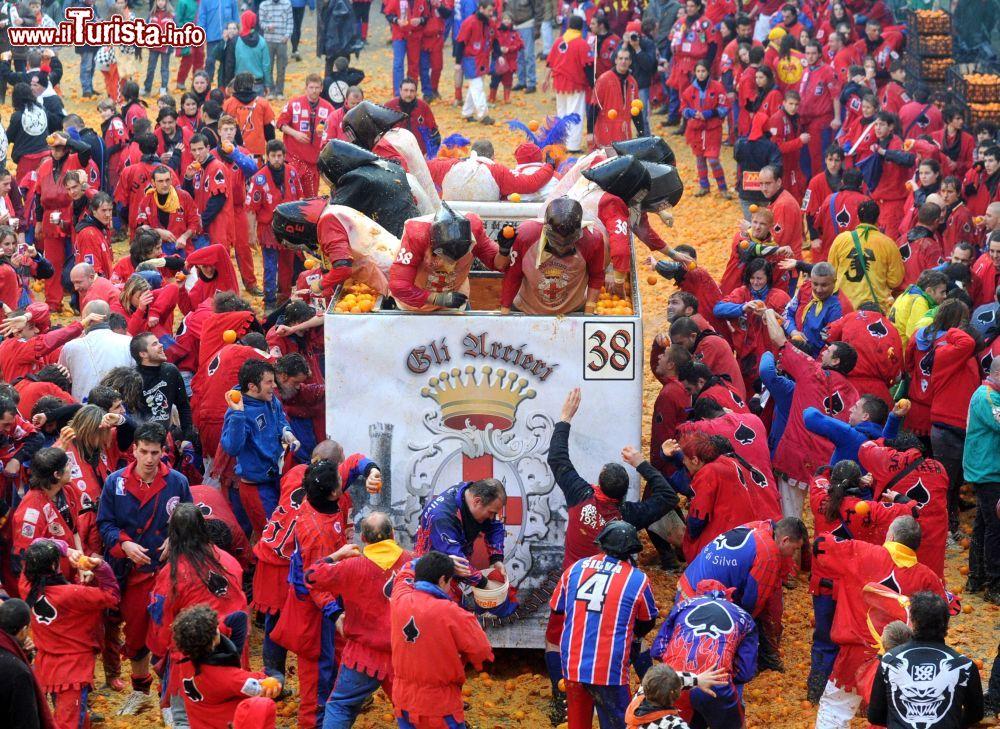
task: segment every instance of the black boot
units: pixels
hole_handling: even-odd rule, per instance
[[[759,637],[758,650],[758,671],[772,670],[778,672],[784,672],[784,667],[777,647],[761,628],[761,624],[758,620],[758,633]]]
[[[814,705],[818,703],[825,690],[829,677],[827,671],[817,667],[812,667],[807,678],[807,699]]]
[[[552,694],[550,699],[548,713],[550,721],[553,727],[557,727],[567,721],[567,702],[565,692],[557,691]]]

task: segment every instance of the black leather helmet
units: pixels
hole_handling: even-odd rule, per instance
[[[408,116],[405,112],[397,111],[366,100],[361,102],[346,113],[342,121],[342,129],[354,143],[366,149],[371,150],[382,136],[393,127]]]
[[[665,140],[657,136],[647,136],[612,143],[612,147],[619,156],[631,155],[638,160],[674,166],[676,162],[674,153]]]
[[[644,194],[648,191],[650,184],[650,178],[649,173],[640,161],[629,155],[609,159],[596,166],[582,172],[583,177],[595,183],[607,192],[621,198],[630,206],[640,202]]]
[[[334,187],[343,175],[366,164],[380,160],[378,156],[363,148],[343,140],[331,140],[322,149],[318,158],[317,165],[319,172]]]
[[[453,211],[447,203],[443,203],[434,218],[431,227],[431,249],[434,254],[443,256],[455,262],[470,251],[472,245],[471,222],[464,216]]]

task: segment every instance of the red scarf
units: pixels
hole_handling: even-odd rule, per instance
[[[33,672],[31,671],[32,679],[34,686],[35,700],[42,729],[55,729],[55,725],[43,690]],[[13,637],[4,631],[0,629],[0,649],[11,654],[30,668],[30,663],[22,648]]]
[[[166,476],[170,469],[162,462],[158,465],[158,469],[153,481],[148,484],[138,477],[136,473],[136,463],[132,462],[126,469],[123,475],[126,491],[139,501],[142,507],[166,486]]]

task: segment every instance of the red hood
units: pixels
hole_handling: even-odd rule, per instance
[[[217,271],[216,278],[211,281],[206,281],[199,276],[199,280],[206,284],[214,284],[219,291],[239,291],[239,284],[236,273],[231,261],[227,247],[221,244],[213,244],[191,252],[187,257],[186,262],[189,267],[200,265],[213,266]]]
[[[276,722],[276,706],[273,700],[261,697],[256,697],[243,700],[238,705],[234,714],[232,727],[254,727],[254,729],[274,729]]]
[[[250,330],[250,326],[254,319],[254,313],[246,311],[214,313],[206,319],[202,327],[202,333],[199,351],[199,366],[213,357],[224,345],[223,335],[226,330],[235,330],[238,336],[242,336]]]

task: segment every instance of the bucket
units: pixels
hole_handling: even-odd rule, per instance
[[[488,610],[495,608],[504,603],[507,598],[509,590],[509,582],[505,579],[502,583],[491,579],[484,588],[473,587],[472,591],[475,602],[480,608]]]

